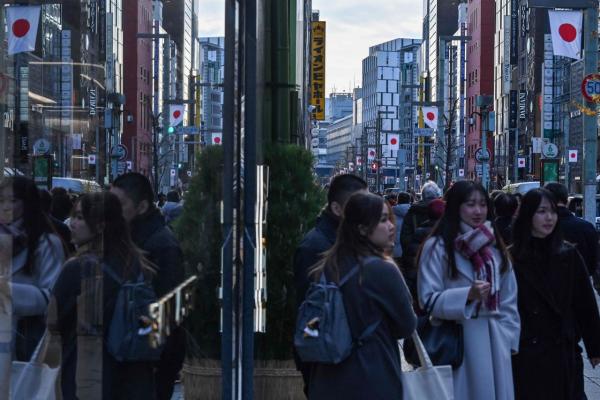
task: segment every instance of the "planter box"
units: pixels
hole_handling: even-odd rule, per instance
[[[262,400],[304,400],[302,375],[296,369],[293,360],[273,361],[256,361],[254,372],[254,398]],[[186,360],[182,368],[183,386],[184,400],[221,400],[221,372],[220,361],[203,359],[201,360]]]

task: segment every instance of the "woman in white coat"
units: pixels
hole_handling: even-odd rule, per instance
[[[418,293],[421,307],[436,300],[431,314],[433,318],[456,321],[463,326],[464,352],[462,364],[453,371],[455,399],[463,400],[514,400],[514,392],[510,354],[518,351],[520,323],[517,307],[517,291],[516,282],[505,246],[498,231],[494,231],[489,196],[480,184],[469,181],[459,181],[446,194],[446,212],[424,244],[418,259]]]

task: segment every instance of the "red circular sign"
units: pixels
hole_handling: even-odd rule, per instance
[[[581,89],[582,94],[588,102],[593,102],[599,100],[594,100],[594,97],[600,96],[600,74],[589,74],[583,79]]]
[[[569,23],[565,23],[559,26],[559,34],[561,38],[565,41],[569,43],[574,41],[576,39],[577,35],[577,31],[575,27],[571,24]]]
[[[15,36],[19,38],[24,37],[29,32],[30,28],[30,24],[28,20],[24,19],[19,19],[14,22],[12,27],[12,31]]]
[[[429,121],[433,121],[435,118],[435,114],[432,112],[428,112],[427,114],[427,118]]]

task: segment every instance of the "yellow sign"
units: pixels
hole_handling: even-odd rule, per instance
[[[315,107],[313,114],[313,119],[318,120],[325,120],[325,96],[326,92],[325,83],[325,60],[326,22],[322,21],[316,21],[312,23],[312,38],[311,51],[312,57],[311,80],[311,97],[310,104]]]

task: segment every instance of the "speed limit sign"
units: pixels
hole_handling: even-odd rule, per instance
[[[585,97],[587,101],[592,102],[599,102],[598,96],[600,96],[600,74],[589,74],[583,79],[581,89],[582,95]],[[596,100],[593,98],[596,97]]]

